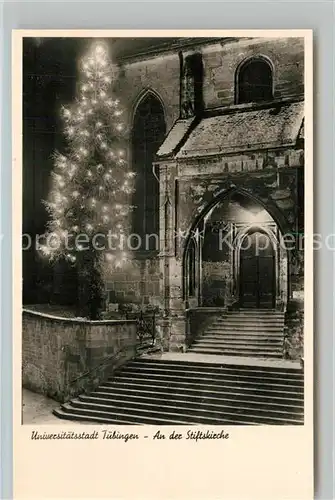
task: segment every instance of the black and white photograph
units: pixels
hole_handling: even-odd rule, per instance
[[[87,37],[83,36],[23,37],[22,42],[22,425],[41,426],[98,425],[121,436],[118,425],[188,426],[191,440],[193,425],[218,426],[202,431],[207,438],[228,426],[304,426],[305,393],[304,308],[305,287],[305,127],[305,36],[256,34],[252,36],[194,37]]]

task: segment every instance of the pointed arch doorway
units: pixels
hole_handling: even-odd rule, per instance
[[[240,307],[245,308],[274,308],[276,291],[275,251],[271,239],[268,234],[258,229],[250,229],[241,242],[240,253],[240,277],[239,281],[240,291]]]
[[[256,198],[245,192],[235,190],[213,201],[193,225],[192,234],[199,232],[200,236],[197,241],[196,254],[191,251],[190,239],[185,249],[183,261],[183,286],[186,308],[198,307],[271,309],[286,310],[289,286],[288,280],[289,272],[288,254],[283,241],[283,234],[278,224],[264,205]]]

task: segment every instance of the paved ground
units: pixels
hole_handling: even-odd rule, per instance
[[[220,364],[231,364],[251,366],[263,366],[281,368],[300,368],[300,364],[298,361],[294,361],[279,359],[257,358],[237,356],[211,355],[213,354],[208,355],[195,353],[178,353],[166,352],[168,353],[145,355],[143,357],[173,361],[189,361]]]
[[[60,403],[36,393],[30,391],[26,389],[22,389],[23,411],[23,424],[36,424],[59,425],[74,424],[70,421],[64,420],[58,418],[52,414],[52,410],[60,406]]]

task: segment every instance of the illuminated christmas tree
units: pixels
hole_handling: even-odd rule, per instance
[[[76,102],[70,107],[62,109],[68,146],[66,154],[55,153],[55,165],[52,175],[52,184],[48,199],[45,204],[50,215],[46,242],[41,249],[50,260],[65,259],[77,268],[79,292],[78,314],[94,319],[99,317],[104,291],[104,284],[102,276],[102,266],[107,264],[113,268],[120,267],[128,257],[122,244],[130,228],[131,197],[134,173],[129,170],[125,155],[125,136],[126,132],[122,118],[122,110],[118,101],[112,94],[113,72],[106,47],[100,43],[95,43],[81,62],[80,70],[81,74],[79,91]]]

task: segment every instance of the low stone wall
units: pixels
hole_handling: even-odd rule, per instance
[[[94,388],[110,373],[116,368],[130,359],[136,356],[136,340],[137,330],[136,321],[123,319],[117,320],[91,321],[68,318],[61,318],[24,309],[22,319],[22,381],[23,387],[48,396],[62,402],[74,395]]]

